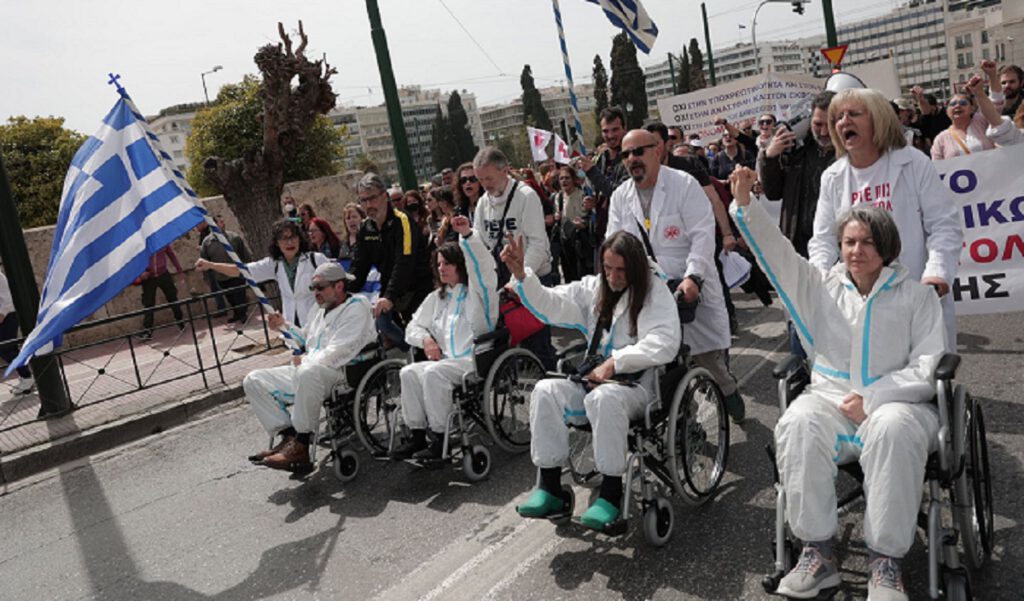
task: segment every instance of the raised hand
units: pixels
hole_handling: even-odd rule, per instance
[[[507,241],[501,252],[500,257],[502,261],[509,269],[512,274],[516,279],[521,280],[525,277],[524,256],[525,258],[525,241],[521,234],[517,237],[510,233],[507,236]]]
[[[451,220],[451,226],[453,230],[463,237],[469,236],[472,231],[469,218],[462,215],[456,215]]]
[[[766,157],[773,158],[777,157],[794,145],[796,136],[792,131],[785,127],[779,127],[765,150]]]
[[[756,173],[747,167],[737,166],[734,171],[730,176],[730,189],[738,205],[743,206],[749,205],[751,198],[750,193],[756,179]]]

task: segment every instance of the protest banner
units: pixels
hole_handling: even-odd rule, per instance
[[[1024,200],[1024,193],[1017,175],[1024,162],[1024,144],[934,162],[939,174],[952,191],[960,210],[964,229],[964,244],[958,276],[952,288],[958,315],[1000,313],[1024,310]]]

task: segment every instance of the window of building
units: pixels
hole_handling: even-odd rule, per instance
[[[180,139],[178,135],[173,135],[169,137],[169,139],[170,143],[174,144],[178,144]]]
[[[180,150],[177,150],[173,151],[173,156],[176,158],[182,158],[183,156],[183,152]]]
[[[981,44],[985,44],[989,42],[989,35],[987,31],[983,30],[981,33]]]

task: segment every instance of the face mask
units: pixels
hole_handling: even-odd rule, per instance
[[[284,205],[284,212],[286,216],[294,216],[296,212],[295,206],[289,203]]]

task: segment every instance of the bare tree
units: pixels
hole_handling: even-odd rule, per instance
[[[260,94],[263,108],[260,117],[263,133],[263,145],[240,158],[207,157],[202,163],[206,177],[223,195],[228,205],[237,217],[243,232],[257,256],[262,256],[274,222],[281,217],[280,199],[284,184],[285,160],[301,146],[309,129],[318,115],[325,114],[335,106],[336,98],[328,78],[338,72],[323,59],[311,61],[304,54],[308,41],[301,20],[298,28],[299,44],[293,51],[292,40],[285,32],[283,24],[278,23],[278,31],[283,43],[265,45],[256,52],[254,60],[262,75]],[[297,86],[291,84],[297,78]]]

